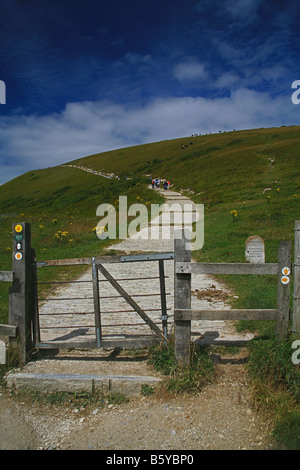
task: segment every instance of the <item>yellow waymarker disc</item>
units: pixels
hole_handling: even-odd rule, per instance
[[[15,231],[18,233],[22,232],[23,228],[20,224],[19,224],[15,226]]]

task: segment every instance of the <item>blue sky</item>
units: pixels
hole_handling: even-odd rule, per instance
[[[233,0],[19,0],[0,0],[0,78],[6,85],[5,104],[0,104],[0,184],[29,170],[56,165],[82,156],[123,147],[202,133],[299,124],[300,107],[291,102],[292,82],[300,79],[299,55],[300,6],[298,1]]]

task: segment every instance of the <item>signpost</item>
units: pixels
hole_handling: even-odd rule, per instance
[[[32,291],[31,278],[32,274],[31,263],[31,224],[24,222],[23,223],[13,224],[12,229],[12,270],[14,273],[14,279],[12,287],[10,289],[10,300],[9,323],[18,327],[18,333],[19,335],[18,342],[20,358],[21,363],[26,363],[30,352],[32,348],[31,333],[32,301]]]

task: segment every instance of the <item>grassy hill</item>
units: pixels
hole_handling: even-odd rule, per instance
[[[252,235],[259,235],[265,239],[267,262],[276,262],[278,246],[281,239],[293,239],[294,220],[300,218],[300,126],[238,131],[183,138],[137,146],[94,155],[68,162],[106,173],[115,173],[120,179],[108,179],[70,167],[55,167],[42,170],[34,170],[14,179],[0,187],[0,213],[1,217],[0,238],[1,269],[11,269],[11,223],[18,220],[26,220],[32,223],[33,243],[38,259],[45,259],[91,255],[100,252],[107,243],[98,240],[93,229],[97,223],[96,210],[98,205],[105,202],[114,204],[117,210],[119,195],[128,195],[128,205],[134,202],[152,203],[162,201],[159,195],[147,187],[151,176],[170,179],[173,188],[187,194],[197,203],[205,203],[205,239],[203,249],[192,254],[197,260],[210,261],[245,261],[245,240]],[[240,292],[235,306],[273,308],[276,301],[275,287],[268,277],[259,279],[251,292],[247,276],[237,279],[223,278]]]
[[[11,269],[11,225],[17,221],[28,221],[32,223],[33,240],[32,245],[36,250],[38,259],[48,259],[97,255],[101,253],[108,242],[98,240],[93,229],[97,225],[96,208],[101,203],[111,203],[118,209],[118,195],[128,195],[128,205],[134,202],[150,203],[163,201],[159,195],[147,187],[151,177],[167,178],[172,183],[172,189],[186,193],[195,203],[205,203],[205,237],[203,249],[192,253],[195,259],[204,261],[245,262],[245,240],[252,235],[259,235],[265,240],[266,262],[276,262],[279,242],[284,239],[293,240],[295,220],[300,219],[300,126],[278,128],[249,130],[182,138],[112,151],[81,158],[68,163],[82,166],[106,173],[115,173],[120,179],[107,179],[71,167],[55,167],[42,170],[33,170],[0,186],[0,270]],[[299,410],[293,403],[299,391],[299,376],[290,362],[291,352],[290,344],[284,346],[284,361],[272,341],[264,343],[259,353],[252,353],[256,363],[251,366],[267,385],[276,379],[275,386],[285,393],[292,393],[292,412],[289,399],[284,402],[268,388],[263,394],[260,382],[260,404],[272,403],[272,411],[278,418],[279,433],[286,426],[283,436],[295,446],[299,446]],[[276,308],[276,279],[271,276],[223,276],[223,280],[233,289],[236,295],[231,305],[238,308]],[[274,327],[270,322],[239,323],[239,328],[259,329],[262,338],[271,338]],[[0,283],[0,322],[6,323],[8,307],[7,285]],[[58,276],[57,271],[52,275],[50,269],[41,271],[40,276]],[[79,272],[72,270],[71,275],[75,276]]]

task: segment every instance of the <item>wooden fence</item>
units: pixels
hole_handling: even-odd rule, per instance
[[[295,221],[294,261],[291,265],[291,241],[285,241],[280,243],[277,263],[250,264],[246,263],[200,263],[192,262],[190,244],[184,235],[175,239],[174,248],[174,253],[169,253],[167,259],[174,259],[174,296],[175,354],[177,362],[183,366],[187,366],[190,360],[191,320],[275,320],[275,331],[277,339],[284,339],[288,332],[290,316],[289,304],[290,300],[290,274],[293,274],[294,286],[291,332],[299,336],[300,330],[300,221]],[[31,231],[30,224],[25,222],[13,225],[12,271],[0,271],[0,282],[11,282],[13,286],[9,287],[9,325],[0,325],[0,336],[11,336],[17,338],[21,362],[26,363],[33,346],[37,342],[39,329],[37,312],[36,271],[37,266],[47,266],[81,264],[99,265],[104,262],[103,258],[86,258],[70,260],[58,260],[36,263],[34,251],[31,247]],[[271,274],[277,277],[277,309],[261,309],[199,310],[191,309],[191,277],[193,273],[208,274],[231,274],[244,275],[248,274],[263,275]],[[163,331],[166,337],[166,314],[163,263],[166,254],[140,255],[140,260],[144,260],[153,256],[159,263],[161,286]],[[105,262],[127,262],[139,259],[139,255],[106,257]]]
[[[175,348],[176,362],[183,367],[189,366],[190,360],[191,320],[276,320],[275,334],[278,339],[284,339],[288,333],[290,292],[289,276],[283,273],[291,273],[291,241],[281,241],[278,252],[278,263],[255,264],[243,263],[200,263],[192,262],[190,244],[183,231],[179,236],[175,237],[174,260],[174,283],[175,287],[174,294]],[[219,310],[191,309],[191,278],[194,273],[201,274],[229,274],[244,275],[248,274],[263,275],[269,274],[277,276],[277,309],[241,309]]]

